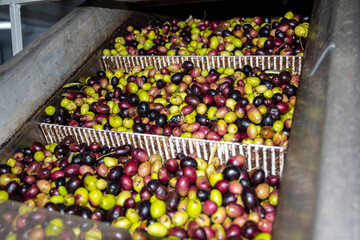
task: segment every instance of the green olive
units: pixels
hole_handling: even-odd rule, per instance
[[[82,206],[86,205],[88,201],[88,190],[86,188],[82,187],[81,187],[77,189],[74,194],[75,202],[77,205]]]
[[[128,219],[124,216],[122,216],[117,218],[112,222],[112,226],[116,227],[121,228],[129,229],[131,227],[131,223],[129,219]]]
[[[171,220],[172,220],[172,223],[176,226],[183,226],[187,221],[189,217],[187,212],[185,211],[178,211],[174,213]]]
[[[117,115],[112,115],[109,119],[109,123],[111,127],[116,128],[117,128],[121,127],[123,122],[121,117]]]
[[[61,232],[62,232],[64,228],[62,220],[58,218],[54,218],[56,219],[51,220],[47,226],[45,230],[45,235],[48,236],[59,236]]]
[[[155,222],[155,223],[149,225],[148,228],[148,233],[152,236],[160,238],[162,238],[166,236],[168,231],[166,227],[160,223],[159,222]]]
[[[128,208],[125,215],[126,215],[127,219],[129,219],[131,223],[135,223],[139,222],[139,217],[134,209],[130,208]]]
[[[95,183],[97,189],[101,191],[105,189],[106,189],[107,185],[107,184],[106,180],[105,180],[101,178],[99,179],[97,179],[96,184]]]
[[[53,116],[55,114],[56,110],[57,109],[53,106],[49,106],[45,108],[45,113],[50,116]]]
[[[0,203],[2,203],[9,199],[9,195],[6,191],[2,190],[0,192]]]
[[[43,161],[45,158],[45,156],[43,152],[42,151],[38,151],[34,153],[34,159],[37,161]]]
[[[85,177],[84,182],[84,187],[89,191],[91,191],[96,189],[96,183],[98,179],[95,176],[89,175]]]
[[[103,194],[100,190],[96,189],[91,191],[90,190],[89,197],[89,203],[94,207],[98,207],[100,205],[100,201],[103,196]]]
[[[220,191],[216,189],[212,189],[210,192],[210,194],[209,199],[217,204],[219,208],[222,204],[222,195]]]
[[[156,219],[160,218],[161,216],[165,214],[166,210],[166,206],[164,201],[156,199],[151,205],[150,208],[150,213],[153,218]]]
[[[116,204],[122,206],[123,206],[125,201],[129,198],[131,197],[131,192],[129,191],[123,191],[117,196],[116,200]]]
[[[112,209],[116,204],[116,199],[114,195],[110,194],[107,194],[103,196],[100,199],[100,207],[105,210],[107,211],[108,210]]]
[[[188,201],[187,207],[187,211],[190,218],[195,218],[199,216],[201,214],[202,210],[202,205],[200,200],[196,199],[192,199]]]

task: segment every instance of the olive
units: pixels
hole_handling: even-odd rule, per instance
[[[246,221],[244,225],[242,227],[242,235],[243,235],[247,238],[251,239],[255,237],[258,232],[258,228],[256,223],[252,221]]]
[[[264,182],[265,178],[265,173],[263,169],[255,169],[250,175],[251,184],[254,186],[256,186]]]
[[[135,133],[143,133],[145,132],[145,128],[144,124],[140,123],[134,123],[132,128]]]
[[[138,213],[143,220],[148,219],[150,216],[150,210],[151,204],[149,200],[145,200],[141,202],[138,209]]]
[[[161,185],[160,181],[156,179],[152,179],[147,183],[146,188],[151,194],[154,194],[159,186]]]
[[[193,63],[190,61],[184,61],[182,64],[182,68],[184,68],[186,72],[187,72],[191,71],[194,67]]]
[[[139,98],[137,94],[131,93],[130,92],[128,99],[129,103],[134,106],[137,106],[139,103]]]
[[[209,120],[207,116],[205,115],[197,115],[196,118],[196,122],[200,124],[201,125],[207,125],[209,122]]]
[[[151,109],[148,114],[148,116],[150,121],[154,121],[158,116],[159,115],[159,111],[158,111],[155,109]]]
[[[119,194],[120,192],[120,185],[119,181],[115,180],[107,184],[106,191],[109,194],[115,195],[115,196]]]
[[[165,200],[166,209],[169,210],[175,210],[177,208],[179,200],[180,200],[180,195],[175,191],[171,191],[170,193],[169,191],[167,198]]]
[[[226,206],[231,203],[236,203],[237,199],[235,195],[236,194],[230,193],[232,192],[228,192],[223,195],[222,204],[224,206]]]
[[[55,183],[56,187],[65,186],[66,182],[66,178],[64,177],[58,177],[55,181]]]
[[[82,207],[81,209],[80,207],[80,211],[79,209],[78,215],[84,219],[89,219],[90,221],[92,213],[90,209],[87,207]]]
[[[78,188],[82,186],[82,182],[81,179],[76,176],[72,177],[69,177],[71,178],[67,181],[65,187],[66,185],[66,191],[67,189],[68,193],[74,193]]]
[[[239,180],[240,176],[240,170],[237,166],[233,165],[227,165],[222,172],[223,176],[224,179],[230,182],[230,181]]]
[[[206,93],[212,96],[218,95],[219,94],[216,90],[212,89],[209,89],[209,91],[208,89]]]
[[[241,183],[242,187],[250,187],[251,186],[251,182],[249,178],[244,178],[240,180],[240,185]]]
[[[287,85],[286,87],[285,85],[284,92],[285,94],[290,97],[292,96],[296,96],[297,94],[297,87],[296,87],[293,85]]]
[[[271,116],[267,115],[263,117],[261,123],[262,126],[272,126],[274,122],[273,118]]]
[[[138,105],[137,107],[137,111],[140,116],[142,117],[146,117],[148,115],[150,108],[149,109],[149,104],[146,102],[141,101]]]
[[[78,165],[82,164],[83,158],[84,158],[84,154],[80,153],[75,155],[74,155],[71,162],[73,164],[78,164]]]
[[[123,173],[123,170],[121,166],[115,166],[109,171],[108,176],[109,179],[114,181],[115,180],[119,180]]]
[[[235,122],[238,127],[238,130],[242,131],[246,131],[248,127],[251,123],[251,121],[249,119],[245,118],[238,118]]]
[[[114,220],[122,216],[123,216],[123,207],[119,205],[116,205],[115,207],[106,213],[107,214],[106,217],[107,220],[112,222]]]
[[[255,208],[259,203],[258,204],[258,199],[256,193],[254,189],[250,187],[244,187],[241,194],[241,197],[245,207],[247,210],[251,210]]]
[[[182,80],[184,76],[184,74],[182,73],[176,73],[172,75],[171,78],[171,82],[177,85],[179,85]]]
[[[90,166],[94,166],[96,162],[96,157],[94,153],[92,152],[85,154],[82,160],[82,164],[84,164]]]
[[[180,166],[183,170],[186,167],[191,167],[195,169],[196,169],[198,165],[197,166],[197,161],[193,158],[189,156],[185,156],[187,157],[183,157],[180,161]]]
[[[0,175],[7,174],[5,173],[10,173],[11,171],[11,167],[9,165],[5,164],[0,164]]]
[[[202,202],[206,201],[209,197],[210,195],[210,191],[206,189],[198,189],[197,194],[197,198]]]
[[[133,148],[131,144],[130,146],[129,144],[127,145],[123,145],[114,149],[114,153],[116,154],[113,154],[117,157],[124,156],[128,156],[130,155]]]
[[[64,213],[72,215],[78,215],[80,208],[80,206],[75,205],[71,205],[67,207],[64,211]]]
[[[19,186],[18,182],[14,181],[12,181],[7,184],[6,185],[4,188],[4,190],[8,193],[9,197],[10,197],[15,194],[16,194],[17,190],[19,187]]]

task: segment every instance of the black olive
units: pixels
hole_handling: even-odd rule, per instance
[[[255,169],[252,173],[250,177],[251,183],[254,186],[256,186],[264,182],[265,178],[265,174],[264,170],[260,169]]]
[[[157,189],[160,185],[161,184],[159,180],[155,179],[152,179],[147,183],[146,188],[151,194],[155,193]]]
[[[256,106],[254,107],[257,107],[263,104],[265,99],[266,98],[262,95],[258,95],[260,96],[256,96],[253,100],[253,104]]]
[[[272,117],[268,115],[267,115],[263,117],[261,122],[261,126],[272,126],[274,122],[274,121]]]
[[[252,28],[253,27],[249,24],[244,24],[243,27],[244,32],[245,31]]]
[[[98,71],[96,74],[97,77],[106,77],[106,73],[103,71]]]
[[[77,164],[81,165],[84,157],[84,154],[80,153],[75,155],[74,155],[71,162],[73,164]]]
[[[128,101],[129,95],[128,93],[120,93],[118,97],[118,100],[121,101]]]
[[[180,166],[182,169],[186,167],[191,167],[195,169],[197,168],[197,162],[194,158],[187,156],[185,157],[183,157],[180,161]]]
[[[197,192],[197,198],[202,202],[206,201],[209,197],[210,195],[210,191],[206,189],[199,189]]]
[[[64,177],[58,177],[55,181],[55,182],[57,188],[61,186],[65,186],[66,182],[66,178]]]
[[[157,117],[159,115],[159,111],[155,109],[151,109],[153,110],[150,110],[148,116],[150,121],[154,121]]]
[[[238,90],[234,90],[230,92],[228,97],[235,100],[236,101],[238,101],[241,97],[241,92]]]
[[[134,94],[129,94],[129,100],[128,100],[131,105],[136,106],[139,104],[139,99],[138,95]]]
[[[139,116],[144,117],[146,117],[148,115],[150,108],[148,103],[143,101],[142,101],[138,104],[137,109],[137,111],[139,115]]]
[[[245,209],[250,210],[251,210],[258,206],[258,199],[256,193],[254,189],[250,187],[244,187],[241,194],[241,197],[245,207]]]
[[[201,124],[199,125],[207,125],[209,122],[208,117],[205,115],[197,115],[196,118],[196,122],[199,123]]]
[[[267,28],[264,27],[260,28],[259,33],[259,34],[261,37],[265,37],[269,36],[270,32]]]
[[[235,122],[237,126],[239,131],[246,131],[247,129],[247,128],[251,122],[249,119],[245,118],[238,118]]]
[[[115,76],[113,76],[110,81],[111,85],[114,87],[116,87],[119,83],[119,79]]]
[[[190,61],[184,61],[182,65],[182,69],[183,68],[188,72],[192,70],[194,66],[192,62]]]
[[[160,127],[164,127],[167,123],[167,116],[164,114],[159,114],[156,119],[155,121],[156,125]]]
[[[250,65],[246,65],[243,67],[243,71],[246,76],[250,76],[249,75],[252,71],[252,67]]]
[[[120,178],[123,174],[123,170],[121,166],[117,166],[113,167],[109,172],[108,177],[110,180],[119,180]]]
[[[89,153],[85,154],[84,159],[83,157],[82,163],[89,166],[94,166],[94,165],[96,162],[96,156],[95,154],[91,152],[92,153]]]
[[[226,206],[231,203],[236,203],[237,199],[235,195],[236,194],[230,193],[232,192],[228,192],[224,194],[222,198],[222,205],[225,206]]]
[[[150,208],[151,204],[149,200],[146,200],[141,202],[138,210],[138,213],[143,220],[148,219],[150,216]]]
[[[115,180],[108,183],[106,190],[107,193],[116,196],[120,193],[120,189],[121,189],[119,181]]]
[[[237,166],[233,165],[228,165],[223,169],[222,173],[225,180],[230,181],[238,180],[240,177],[240,170]]]
[[[287,96],[291,97],[292,96],[296,96],[297,94],[297,88],[293,85],[288,85],[284,88],[284,92]]]
[[[219,95],[219,93],[215,90],[213,89],[209,89],[209,91],[208,89],[206,93],[212,96]]]
[[[135,133],[143,133],[145,132],[145,128],[144,124],[140,123],[134,123],[132,128]]]
[[[262,79],[264,80],[261,80],[260,85],[265,85],[268,89],[272,89],[273,86],[271,80],[266,79]]]
[[[179,85],[182,80],[184,76],[184,74],[182,73],[175,73],[175,74],[171,76],[171,82],[177,85]]]

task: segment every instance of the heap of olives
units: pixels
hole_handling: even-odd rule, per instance
[[[174,64],[159,70],[150,66],[143,69],[139,66],[135,66],[129,73],[120,69],[113,72],[109,71],[99,71],[96,76],[89,77],[78,83],[73,83],[66,85],[67,91],[63,96],[59,107],[48,106],[45,110],[46,116],[43,122],[107,130],[173,136],[210,140],[240,142],[247,144],[259,144],[273,146],[286,146],[291,126],[297,91],[299,84],[299,74],[288,71],[261,71],[257,68],[247,65],[242,68],[221,68],[208,70],[202,70],[191,62],[186,61],[181,64]]]
[[[234,56],[252,55],[295,55],[302,56],[304,51],[305,41],[308,34],[309,22],[309,16],[294,14],[290,11],[280,18],[260,17],[247,18],[243,17],[235,17],[231,19],[222,21],[211,21],[204,19],[196,19],[190,18],[184,21],[180,21],[176,19],[153,26],[149,25],[140,29],[136,29],[132,26],[127,26],[125,35],[115,38],[113,49],[103,49],[104,56],[111,56],[164,55],[172,56],[176,55],[185,56],[192,55],[225,56],[236,55]]]
[[[66,137],[61,143],[46,145],[36,142],[16,153],[4,164],[0,165],[0,202],[10,199],[23,202],[29,206],[43,207],[50,211],[79,216],[85,219],[107,222],[114,227],[129,229],[134,239],[147,239],[148,235],[161,238],[174,236],[170,239],[237,239],[240,235],[248,239],[270,239],[278,199],[279,185],[279,178],[271,175],[266,177],[263,169],[253,169],[249,172],[244,169],[245,157],[238,155],[229,158],[226,165],[220,165],[219,159],[215,157],[208,161],[198,158],[193,154],[186,156],[180,153],[175,157],[166,160],[155,154],[149,156],[145,150],[127,145],[110,148],[95,142],[89,145],[75,142],[73,137]],[[94,225],[79,226],[80,229],[72,232],[64,231],[60,226],[72,224],[57,219],[44,224],[42,230],[36,230],[38,239],[50,239],[69,236],[65,239],[78,239],[80,233],[89,231]],[[34,227],[40,224],[39,219],[45,216],[39,214],[22,212],[20,217],[0,217],[0,221],[16,225],[31,220],[28,227]],[[27,231],[24,240],[31,235],[33,231]],[[54,225],[57,231],[50,231]]]

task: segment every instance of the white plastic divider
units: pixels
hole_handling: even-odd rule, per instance
[[[177,153],[181,152],[185,154],[189,154],[196,153],[198,157],[209,160],[211,152],[214,148],[217,148],[215,155],[220,159],[222,164],[225,164],[229,157],[239,154],[243,155],[246,159],[245,168],[248,170],[255,168],[262,168],[268,176],[269,174],[276,175],[281,177],[286,153],[286,148],[280,147],[236,143],[230,142],[174,137],[155,135],[133,133],[110,131],[86,128],[40,123],[40,127],[48,144],[56,142],[60,142],[67,136],[74,136],[78,143],[83,142],[89,144],[93,142],[97,142],[110,147],[115,147],[127,144],[131,144],[134,147],[139,147],[143,148],[150,154],[159,154],[164,159],[175,158]]]
[[[114,71],[120,68],[124,68],[128,73],[134,66],[139,65],[143,68],[150,66],[154,66],[157,70],[170,65],[182,63],[185,61],[189,61],[193,62],[195,66],[208,70],[223,67],[241,68],[245,65],[249,65],[253,67],[259,67],[260,70],[265,70],[270,69],[274,70],[291,69],[296,73],[301,73],[302,65],[302,57],[296,56],[103,56],[102,60],[106,70]]]

